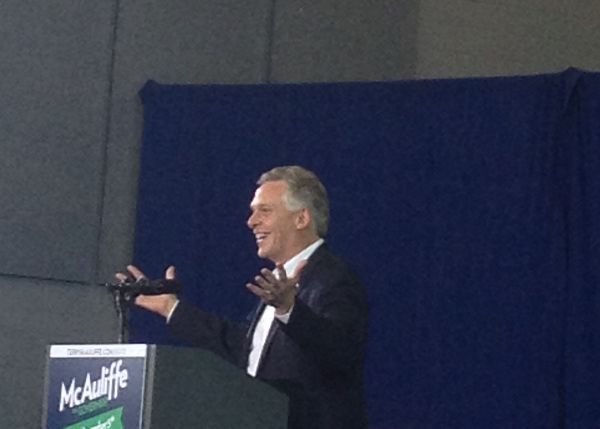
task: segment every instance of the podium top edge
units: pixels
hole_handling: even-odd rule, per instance
[[[49,345],[49,358],[107,358],[130,357],[146,357],[150,346],[146,344],[73,344],[69,345]]]

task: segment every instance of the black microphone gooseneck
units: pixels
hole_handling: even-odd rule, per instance
[[[129,303],[135,299],[138,295],[149,295],[176,294],[180,292],[181,286],[179,282],[173,279],[163,279],[151,280],[144,277],[134,281],[128,279],[117,283],[110,283],[104,284],[112,294],[119,325],[118,343],[121,344],[127,343],[129,339],[128,318],[129,320]]]

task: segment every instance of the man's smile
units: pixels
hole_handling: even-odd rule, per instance
[[[259,244],[268,236],[268,233],[262,232],[258,232],[253,235],[255,235],[256,243]]]

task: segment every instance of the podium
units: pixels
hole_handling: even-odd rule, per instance
[[[249,377],[243,371],[211,353],[200,349],[138,344],[105,344],[101,345],[53,345],[48,347],[47,355],[42,427],[48,429],[235,429],[244,428],[283,429],[287,427],[287,397],[261,381]]]

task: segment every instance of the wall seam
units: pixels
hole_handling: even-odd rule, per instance
[[[97,283],[100,270],[101,258],[101,247],[103,231],[103,219],[107,181],[108,161],[108,151],[112,121],[112,109],[115,65],[118,30],[119,16],[121,0],[115,0],[113,14],[111,22],[112,32],[109,44],[110,50],[110,58],[107,73],[107,79],[108,83],[107,92],[106,113],[105,117],[106,123],[104,133],[104,139],[101,157],[100,175],[99,179],[98,190],[99,199],[98,203],[97,212],[98,230],[96,238],[96,245],[94,251],[94,263],[93,276],[89,283]]]
[[[51,277],[47,277],[24,275],[20,274],[0,273],[0,278],[3,278],[19,280],[26,280],[43,282],[63,284],[77,284],[82,285],[87,284],[87,282],[80,280],[67,279]]]

